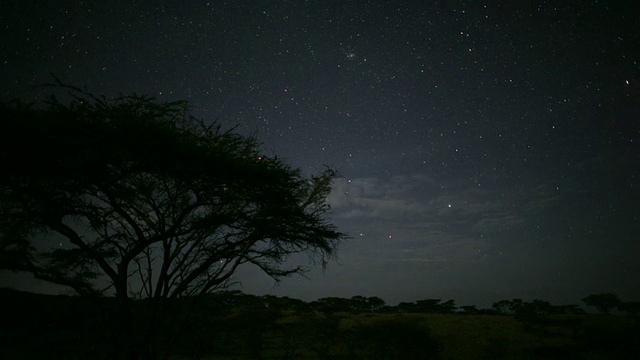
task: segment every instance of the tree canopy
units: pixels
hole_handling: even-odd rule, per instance
[[[229,285],[237,268],[244,264],[252,264],[277,281],[286,276],[305,271],[304,267],[290,264],[289,255],[303,253],[324,266],[345,236],[325,219],[329,206],[325,201],[337,172],[330,168],[309,177],[278,158],[264,155],[257,140],[194,118],[186,102],[160,102],[151,97],[131,95],[108,100],[71,87],[65,87],[74,99],[67,105],[53,98],[43,108],[14,104],[0,106],[0,268],[31,273],[37,278],[70,287],[80,294],[96,297],[113,292],[120,301],[120,316],[126,336],[134,338],[127,299],[134,297],[155,299],[155,308],[161,309],[164,299],[201,295]],[[158,322],[159,309],[149,326]]]
[[[600,294],[593,294],[586,297],[581,300],[587,305],[595,307],[604,314],[610,314],[610,311],[618,307],[622,303],[619,298],[615,294],[611,293],[604,293]]]

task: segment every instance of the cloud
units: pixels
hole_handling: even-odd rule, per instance
[[[458,244],[450,248],[457,250],[444,257],[450,259],[464,253],[463,258],[469,258],[486,250],[487,243],[513,236],[558,204],[562,198],[555,185],[547,179],[526,179],[537,186],[514,185],[510,187],[480,187],[462,181],[439,182],[423,174],[414,174],[381,178],[374,177],[347,179],[337,179],[328,200],[333,210],[333,217],[346,231],[367,236],[368,244],[375,238],[375,246],[387,247],[383,242],[390,240],[389,235],[393,235],[393,243],[419,250],[428,244],[425,254],[442,253],[442,248],[435,252],[434,244]],[[420,254],[414,259],[429,259]]]
[[[337,179],[333,185],[333,190],[327,199],[338,217],[347,218],[381,218],[392,219],[400,217],[411,217],[425,213],[428,204],[424,200],[424,196],[435,189],[436,185],[434,180],[422,174],[416,174],[407,176],[396,176],[386,179],[377,178]]]
[[[489,244],[480,236],[470,237],[465,235],[443,232],[434,232],[430,234],[424,234],[410,241],[399,241],[364,243],[360,244],[361,252],[351,252],[347,259],[350,265],[355,263],[369,266],[374,265],[384,267],[405,266],[401,264],[417,263],[426,264],[430,263],[439,265],[453,266],[457,264],[470,263],[482,260],[488,252]]]
[[[384,178],[374,177],[348,179],[342,178],[336,180],[328,200],[333,210],[333,217],[342,228],[354,236],[353,251],[349,252],[349,264],[358,263],[369,266],[415,266],[469,266],[501,252],[505,239],[510,239],[517,234],[541,213],[556,205],[558,200],[557,190],[551,183],[538,182],[539,187],[524,187],[519,184],[509,187],[482,187],[462,181],[439,182],[423,174],[414,174]]]
[[[508,213],[502,214],[495,214],[491,216],[484,217],[475,222],[472,228],[473,231],[479,233],[488,233],[506,231],[512,229],[516,226],[521,224],[525,221],[523,218],[517,215]]]

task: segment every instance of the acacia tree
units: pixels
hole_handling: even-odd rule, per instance
[[[600,294],[593,294],[586,297],[581,300],[587,305],[595,307],[601,312],[606,315],[609,315],[611,310],[612,310],[619,306],[621,302],[617,296],[612,293],[604,293]]]
[[[156,339],[172,299],[198,297],[229,285],[236,269],[244,264],[252,264],[277,281],[284,277],[305,271],[305,267],[289,265],[289,255],[303,253],[325,266],[345,236],[324,218],[329,208],[325,200],[337,172],[330,168],[307,178],[278,158],[263,156],[257,140],[206,123],[191,116],[186,102],[159,102],[150,97],[134,95],[108,100],[71,87],[64,87],[74,99],[67,105],[53,98],[42,108],[12,104],[0,106],[0,269],[32,273],[38,279],[70,287],[80,294],[96,299],[112,293],[117,298],[118,338],[116,347],[123,350],[118,356],[128,359],[159,356]],[[132,307],[131,298],[146,298],[148,317],[141,328]]]

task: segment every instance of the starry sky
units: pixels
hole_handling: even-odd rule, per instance
[[[427,298],[455,299],[458,305],[487,305],[505,298],[542,299],[557,303],[578,303],[584,295],[612,291],[624,300],[640,300],[640,205],[640,20],[637,1],[482,0],[388,1],[63,1],[40,2],[17,0],[0,3],[0,100],[42,101],[53,90],[40,86],[57,78],[107,96],[133,92],[153,95],[162,100],[188,99],[196,117],[218,121],[224,126],[261,139],[266,153],[280,156],[309,175],[329,164],[341,171],[330,197],[332,221],[351,237],[324,273],[315,267],[307,276],[288,279],[275,288],[269,279],[248,268],[237,273],[246,293],[287,295],[307,300],[330,296],[380,296],[390,304]],[[16,277],[5,275],[4,283],[16,284]],[[37,290],[40,285],[19,284]]]

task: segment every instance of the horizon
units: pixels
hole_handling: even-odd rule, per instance
[[[517,297],[495,299],[486,303],[481,304],[473,303],[463,303],[454,298],[432,297],[426,297],[417,299],[394,302],[390,302],[386,299],[375,295],[364,295],[358,294],[350,296],[326,296],[310,298],[303,298],[292,296],[285,294],[263,293],[253,293],[244,291],[242,288],[234,287],[230,287],[225,289],[218,289],[205,296],[215,296],[220,294],[237,292],[241,295],[253,296],[259,298],[269,297],[286,298],[297,300],[310,304],[322,299],[332,298],[349,299],[360,296],[367,298],[378,298],[384,300],[384,306],[393,307],[397,307],[404,303],[415,303],[422,300],[437,300],[442,303],[449,301],[454,301],[455,310],[460,310],[464,306],[473,306],[480,310],[491,310],[493,304],[505,300],[509,301],[516,300],[521,300],[524,302],[531,302],[537,300],[546,301],[553,306],[561,306],[574,305],[583,310],[588,314],[595,314],[599,313],[594,307],[584,303],[583,299],[588,296],[593,294],[587,294],[573,302],[555,302],[542,298],[535,298]],[[20,289],[9,285],[0,285],[0,291],[8,291],[36,295],[52,296],[75,297],[79,298],[84,296],[70,290],[65,290],[59,286],[51,284],[46,285],[53,285],[47,289],[40,286]],[[620,302],[639,302],[638,299],[628,299],[620,297]],[[115,298],[114,293],[102,296],[105,298]],[[133,300],[143,300],[148,298],[143,297],[141,298],[133,298]]]

